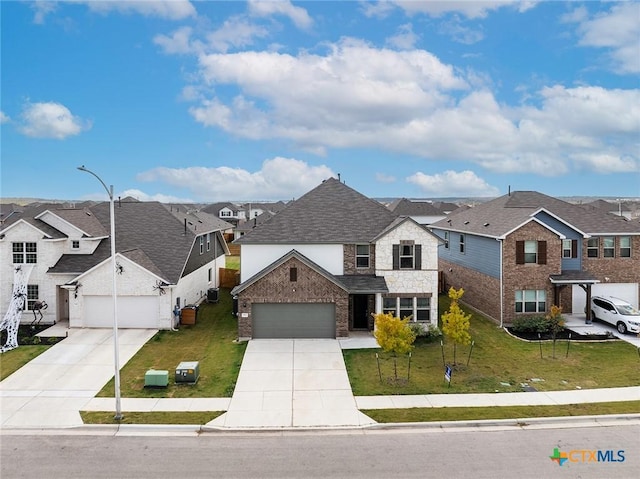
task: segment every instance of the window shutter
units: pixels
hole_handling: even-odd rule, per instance
[[[516,241],[516,264],[524,264],[524,241]]]
[[[414,247],[414,269],[417,270],[421,270],[421,244],[416,244]]]
[[[547,242],[545,241],[538,241],[538,264],[546,264],[547,262]]]
[[[396,244],[397,245],[393,245],[392,252],[393,250],[393,264],[392,269],[395,270],[399,270],[399,249],[400,245]]]
[[[577,251],[578,247],[578,243],[577,240],[572,240],[571,252],[571,256],[572,258],[576,258],[578,257],[578,253]]]

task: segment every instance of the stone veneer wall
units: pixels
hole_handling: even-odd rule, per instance
[[[238,333],[240,338],[252,338],[252,303],[336,303],[336,337],[348,337],[349,308],[348,293],[300,261],[296,258],[292,258],[287,261],[248,287],[238,295]],[[297,267],[297,281],[291,283],[289,275],[291,267]]]
[[[499,279],[491,277],[474,270],[444,260],[440,260],[440,266],[443,270],[445,294],[451,286],[456,289],[463,288],[464,292],[461,302],[479,311],[483,314],[499,322],[500,316],[500,286]]]

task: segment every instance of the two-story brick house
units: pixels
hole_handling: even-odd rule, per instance
[[[39,322],[45,324],[68,320],[70,327],[109,327],[113,324],[112,291],[113,271],[111,267],[109,202],[68,208],[58,204],[40,204],[28,206],[5,219],[0,228],[0,264],[2,281],[0,291],[0,308],[6,311],[11,299],[14,268],[27,266],[30,272],[27,285],[27,303],[21,321],[28,324],[36,319],[31,311],[37,300],[46,302],[48,306]],[[174,308],[201,301],[210,289],[219,286],[218,268],[224,267],[228,248],[222,234],[230,225],[210,215],[192,211],[181,205],[171,205],[125,199],[116,203],[115,212],[118,318],[120,328],[140,328],[169,329],[175,325]]]
[[[617,296],[637,305],[640,294],[640,223],[591,208],[585,208],[533,191],[517,191],[469,209],[459,211],[432,225],[432,231],[445,241],[445,245],[439,251],[439,264],[447,285],[466,290],[463,299],[466,303],[502,324],[509,324],[517,317],[529,314],[545,314],[553,304],[561,306],[564,313],[583,314],[591,295],[600,294]]]
[[[437,247],[441,240],[410,218],[396,216],[380,203],[363,195],[331,177],[267,221],[233,242],[241,245],[241,284],[231,292],[237,297],[239,338],[347,337],[352,330],[370,330],[374,327],[372,314],[384,311],[402,317],[411,316],[412,320],[437,325]]]

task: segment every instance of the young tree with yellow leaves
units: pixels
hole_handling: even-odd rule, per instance
[[[374,336],[382,349],[386,352],[392,354],[394,362],[394,373],[396,383],[398,379],[397,372],[397,354],[408,354],[413,348],[413,344],[416,338],[415,334],[409,326],[409,318],[401,319],[392,315],[391,313],[379,313],[374,316],[375,324]]]
[[[448,295],[451,301],[449,309],[442,316],[442,331],[445,336],[453,342],[454,346],[454,354],[453,363],[456,364],[456,348],[458,344],[467,345],[471,343],[471,337],[469,333],[471,314],[466,314],[461,308],[458,303],[459,299],[463,296],[464,291],[461,287],[458,291],[452,287],[449,290]]]

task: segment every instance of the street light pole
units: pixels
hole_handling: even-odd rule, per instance
[[[83,166],[78,167],[78,170],[91,174],[98,179],[107,192],[110,202],[110,242],[111,258],[112,280],[113,323],[114,362],[114,383],[115,389],[116,411],[114,418],[119,421],[123,418],[121,410],[120,378],[119,361],[118,332],[117,302],[116,275],[116,260],[115,237],[115,214],[114,201],[113,184],[108,188],[102,179],[95,173],[87,169]]]

